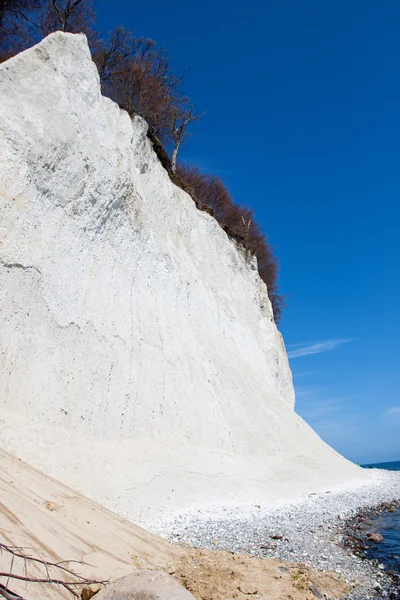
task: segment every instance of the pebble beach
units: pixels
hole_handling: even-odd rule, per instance
[[[376,561],[366,560],[358,545],[350,543],[356,515],[376,508],[396,510],[400,502],[400,472],[376,470],[373,483],[353,489],[312,494],[294,504],[289,504],[271,510],[260,505],[248,507],[215,507],[174,516],[156,524],[147,524],[152,530],[173,542],[190,546],[224,550],[264,557],[274,557],[293,562],[299,562],[322,571],[334,571],[344,577],[351,588],[348,600],[366,600],[374,598],[388,598],[392,600],[400,598],[400,584],[397,576],[386,573],[385,565]]]

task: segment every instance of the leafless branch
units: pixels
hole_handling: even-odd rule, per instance
[[[72,570],[63,565],[70,564],[88,565],[84,562],[75,560],[54,562],[43,560],[30,555],[24,552],[24,548],[9,546],[0,542],[0,553],[4,552],[11,555],[11,564],[9,572],[0,572],[0,578],[7,578],[7,585],[0,584],[0,595],[8,600],[19,600],[21,597],[14,593],[9,588],[9,580],[15,580],[40,584],[59,585],[65,589],[77,598],[80,597],[76,589],[83,585],[104,584],[108,581],[100,581],[85,577],[72,571]],[[41,566],[45,569],[46,577],[38,577],[28,576],[27,567],[28,562]],[[13,572],[14,564],[16,558],[24,560],[24,576]],[[51,573],[52,569],[58,570],[62,574],[54,577]]]
[[[176,173],[178,153],[181,146],[187,136],[187,128],[191,122],[199,121],[203,117],[205,113],[198,115],[194,114],[194,104],[190,102],[186,96],[181,98],[172,98],[168,112],[167,129],[173,140],[173,148],[171,158],[171,164],[172,172]]]
[[[0,596],[6,599],[7,600],[25,600],[19,595],[15,594],[9,590],[4,586],[0,583]]]

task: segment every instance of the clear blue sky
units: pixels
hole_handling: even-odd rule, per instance
[[[361,463],[400,459],[399,255],[400,127],[400,5],[399,1],[343,0],[208,1],[199,4],[187,0],[140,2],[97,0],[101,29],[108,30],[120,23],[132,29],[136,36],[150,37],[168,49],[175,69],[191,68],[185,87],[200,111],[208,111],[202,122],[193,126],[193,137],[184,152],[184,159],[222,177],[236,201],[250,205],[277,252],[281,266],[280,283],[288,304],[280,327],[292,356],[291,361],[297,395],[297,409],[325,440],[350,459]]]

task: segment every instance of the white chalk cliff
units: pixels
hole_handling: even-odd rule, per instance
[[[171,182],[146,136],[146,123],[138,117],[133,120],[113,102],[101,96],[98,76],[84,36],[57,33],[0,66],[0,444],[40,469],[120,513],[140,520],[172,510],[217,503],[276,502],[335,485],[362,480],[366,474],[331,450],[295,413],[291,374],[282,338],[274,323],[265,285],[259,278],[255,262],[247,258],[209,214],[199,211],[190,197]]]

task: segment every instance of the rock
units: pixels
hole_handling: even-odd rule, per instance
[[[243,583],[238,586],[238,590],[241,592],[246,595],[254,595],[258,593],[258,589],[254,586],[250,584]]]
[[[311,583],[309,585],[309,590],[312,592],[315,597],[319,598],[323,598],[324,596],[323,594],[318,588],[315,584]]]
[[[188,591],[169,575],[161,571],[144,570],[140,570],[127,576],[114,581],[104,587],[96,596],[96,600],[194,600],[192,594]]]
[[[375,542],[377,543],[382,542],[384,538],[383,537],[380,533],[367,533],[366,536],[369,541]]]
[[[81,593],[81,600],[89,600],[100,591],[101,587],[99,584],[91,584],[93,585],[83,587]]]
[[[18,439],[17,455],[65,483],[71,483],[94,500],[136,520],[185,507],[191,498],[207,497],[209,502],[239,492],[248,499],[244,480],[258,481],[252,490],[252,504],[295,491],[296,496],[309,492],[317,479],[320,487],[366,478],[364,472],[332,451],[294,411],[295,397],[290,367],[282,337],[276,326],[266,286],[257,273],[256,257],[247,256],[210,215],[197,209],[191,197],[172,182],[154,150],[144,119],[131,117],[101,93],[98,74],[85,35],[55,32],[36,45],[0,65],[0,302],[1,310],[0,361],[0,441],[10,451]],[[26,435],[27,427],[38,432],[35,436]],[[141,494],[124,493],[140,487]],[[151,484],[143,486],[143,473]]]
[[[276,548],[276,544],[272,543],[268,543],[270,544],[264,544],[260,546],[260,549],[267,550],[275,550]]]
[[[279,534],[280,533],[276,533],[274,534],[270,534],[269,538],[276,540],[281,540],[283,539],[283,535]]]

